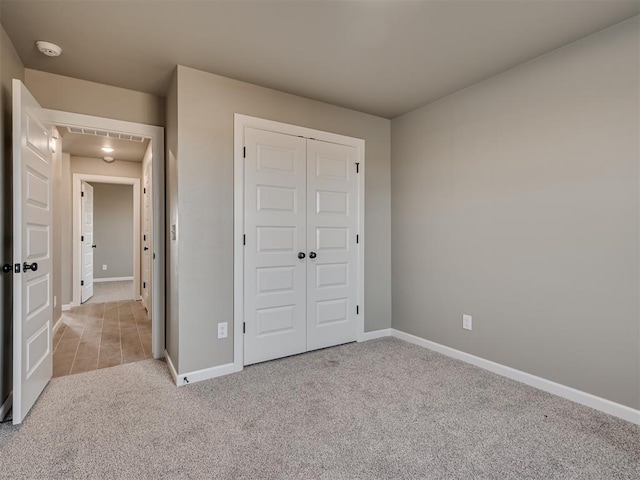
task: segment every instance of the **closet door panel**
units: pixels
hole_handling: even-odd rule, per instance
[[[307,140],[307,248],[308,252],[307,273],[307,351],[354,341],[357,337],[357,318],[356,314],[358,277],[357,260],[358,195],[356,165],[357,150],[353,147],[312,140]]]
[[[306,164],[306,141],[302,138],[254,129],[245,128],[246,157],[245,162],[245,215],[244,280],[245,314],[244,364],[246,365],[300,353],[306,351]],[[297,258],[300,252],[305,253],[305,259]]]

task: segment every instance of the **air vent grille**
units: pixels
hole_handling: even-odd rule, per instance
[[[99,130],[83,128],[75,127],[68,127],[69,133],[82,134],[96,136],[111,138],[125,140],[137,142],[142,142],[146,139],[140,136]]]

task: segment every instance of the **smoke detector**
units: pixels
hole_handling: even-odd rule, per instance
[[[39,51],[45,55],[51,57],[56,57],[60,55],[62,51],[61,47],[52,43],[44,41],[36,41],[36,45]]]
[[[106,156],[102,159],[107,163],[113,163],[114,161],[114,157],[110,156]]]

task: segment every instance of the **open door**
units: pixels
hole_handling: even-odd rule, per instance
[[[14,256],[13,349],[13,424],[21,423],[47,384],[52,375],[52,236],[52,147],[50,143],[52,127],[46,120],[44,111],[22,83],[14,78],[13,85],[13,245]]]
[[[81,183],[81,219],[82,223],[81,230],[82,273],[81,276],[81,303],[85,302],[93,296],[93,264],[93,250],[96,246],[93,241],[94,237],[93,233],[94,227],[93,202],[93,186],[83,180]]]

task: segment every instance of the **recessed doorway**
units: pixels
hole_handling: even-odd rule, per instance
[[[164,256],[164,201],[161,187],[164,183],[164,129],[161,127],[54,110],[45,110],[48,120],[59,129],[64,128],[81,129],[99,136],[112,139],[117,138],[137,137],[149,140],[149,148],[146,159],[150,168],[144,169],[141,185],[148,184],[150,188],[145,190],[143,185],[141,203],[146,202],[151,206],[146,210],[151,217],[146,221],[141,221],[148,225],[150,236],[139,238],[138,259],[145,258],[143,252],[149,252],[146,256],[151,265],[143,268],[148,272],[149,301],[147,310],[151,320],[152,330],[152,346],[153,358],[162,358],[165,353],[165,336],[164,273],[165,269]],[[109,175],[108,164],[101,161],[99,171],[93,174]],[[144,180],[145,171],[149,176],[148,180]],[[107,151],[104,156],[109,156]]]
[[[55,125],[60,143],[60,180],[54,187],[54,198],[58,199],[61,222],[61,263],[63,313],[54,330],[53,345],[53,377],[61,376],[124,364],[153,357],[153,328],[149,302],[143,302],[143,290],[153,290],[149,250],[152,243],[153,221],[150,217],[152,145],[147,137],[92,129]]]

